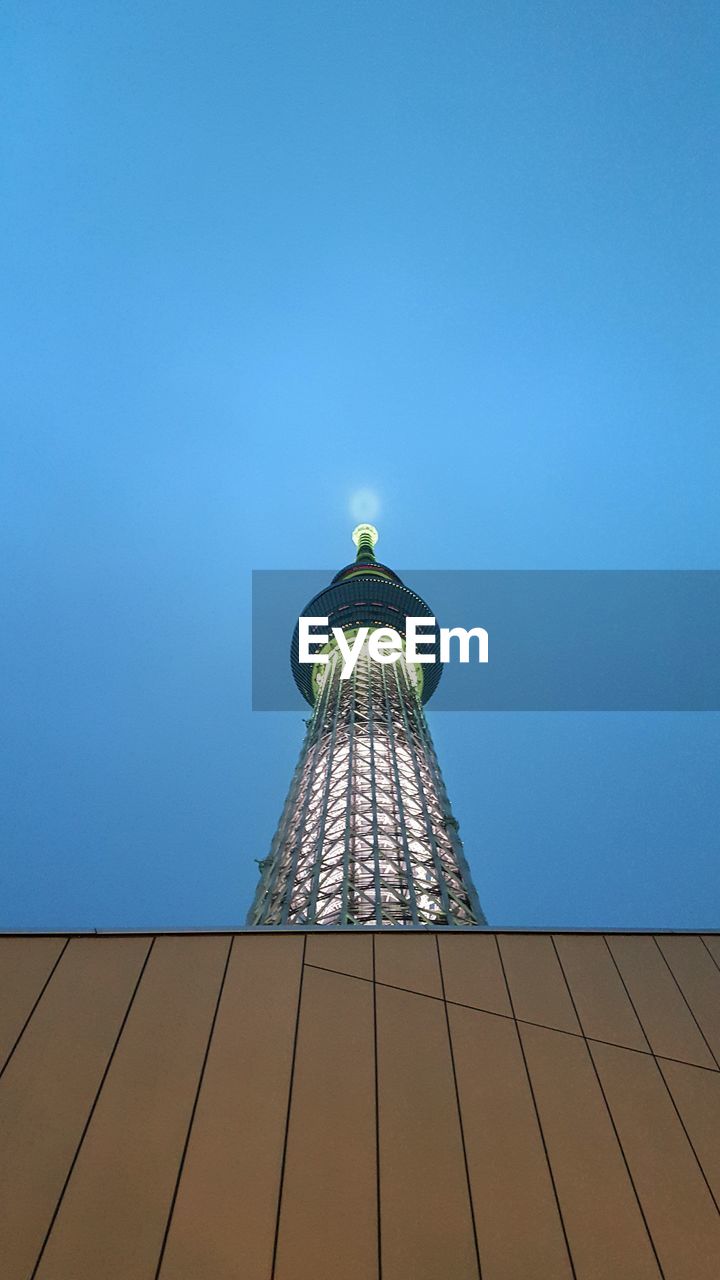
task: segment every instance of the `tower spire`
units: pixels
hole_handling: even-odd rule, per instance
[[[369,523],[361,523],[353,530],[352,539],[357,549],[356,563],[375,562],[374,548],[379,538],[377,529]]]

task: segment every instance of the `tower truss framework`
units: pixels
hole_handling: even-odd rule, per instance
[[[334,649],[317,680],[317,700],[270,853],[261,864],[261,878],[248,921],[251,925],[396,926],[410,925],[461,926],[485,923],[453,816],[418,691],[416,671],[401,658],[389,665],[371,659],[366,641],[350,678],[341,679],[342,656]]]

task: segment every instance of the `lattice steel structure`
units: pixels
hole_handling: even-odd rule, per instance
[[[261,879],[247,922],[252,925],[398,926],[409,925],[456,926],[485,923],[445,788],[422,705],[437,686],[441,667],[408,665],[403,655],[391,665],[374,662],[365,643],[351,678],[341,679],[342,658],[332,641],[327,647],[328,662],[311,667],[299,664],[297,627],[290,656],[293,673],[301,691],[314,710],[270,854],[261,864]],[[390,570],[375,561],[373,547],[378,534],[369,526],[359,526],[353,536],[358,547],[357,559],[305,608],[305,616],[326,616],[351,637],[359,626],[393,626],[402,636],[406,616],[430,616],[429,607]]]

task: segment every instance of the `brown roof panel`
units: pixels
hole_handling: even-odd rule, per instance
[[[38,1280],[147,1280],[158,1258],[187,1132],[230,940],[222,937],[161,938],[155,943],[80,1151],[37,1273]]]
[[[150,938],[114,939],[77,938],[71,941],[0,1082],[0,1254],[3,1280],[28,1280],[51,1223],[151,942]],[[105,1225],[84,1225],[88,1236],[100,1233]],[[131,1193],[127,1187],[122,1198]]]
[[[645,1033],[654,1052],[659,1055],[709,1067],[717,1065],[654,937],[635,935],[608,935],[608,943]]]
[[[299,992],[304,937],[260,934],[235,936],[160,1271],[161,1280],[235,1280],[241,1258],[243,1280],[265,1280],[271,1274]]]
[[[375,934],[375,975],[378,982],[442,999],[442,986],[439,967],[436,937],[433,933],[407,933],[387,931]]]
[[[602,936],[559,935],[553,938],[584,1033],[589,1037],[649,1052],[649,1046],[605,940]]]
[[[304,977],[282,1193],[275,1280],[338,1280],[373,1280],[378,1274],[377,1175],[373,991],[371,983],[307,966]]]
[[[658,944],[717,1064],[720,1060],[720,971],[698,936],[657,936]]]
[[[445,993],[448,1001],[466,1005],[482,1010],[512,1016],[512,1012],[495,936],[490,934],[448,933],[438,937]]]
[[[720,1255],[720,1217],[656,1062],[647,1056],[611,1046],[592,1044],[592,1051],[633,1179],[667,1280],[717,1280]]]
[[[479,1280],[469,1194],[445,1010],[442,1002],[394,988],[377,986],[378,1083],[382,1270],[383,1280],[438,1280],[438,1276],[459,1280]]]
[[[522,1025],[520,1030],[538,1110],[577,1275],[588,1280],[656,1280],[660,1273],[643,1218],[584,1039],[539,1027]]]
[[[316,932],[307,935],[306,959],[307,963],[331,970],[371,980],[373,976],[373,936],[368,933],[354,933]]]
[[[708,1045],[718,1048],[719,958],[716,935],[558,933],[401,930],[360,932],[291,930],[139,935],[0,938],[0,1031],[12,1052],[0,1079],[0,1277],[9,1280],[376,1280],[477,1280],[536,1280],[715,1280],[720,1249],[720,1072]]]
[[[556,1199],[515,1024],[509,1019],[457,1006],[451,1007],[449,1015],[483,1280],[525,1280],[532,1275],[571,1280],[572,1272]]]
[[[64,938],[40,938],[0,937],[0,1043],[0,1072],[4,1067],[46,983],[49,979],[66,943]]]
[[[550,936],[538,934],[510,934],[500,936],[498,940],[515,1016],[519,1019],[562,1030],[580,1033],[580,1029],[563,973]]]
[[[659,1060],[659,1065],[691,1144],[716,1203],[720,1207],[720,1073],[666,1060]]]

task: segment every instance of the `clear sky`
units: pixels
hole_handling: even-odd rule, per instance
[[[10,3],[2,15],[0,96],[3,515],[1,666],[3,730],[0,928],[203,927],[242,925],[303,738],[299,715],[250,712],[249,607],[251,568],[339,567],[352,556],[353,494],[367,488],[379,498],[380,555],[401,568],[718,568],[718,433],[718,7],[712,3],[365,0]],[[430,723],[485,911],[493,924],[718,927],[718,715],[436,713]]]

